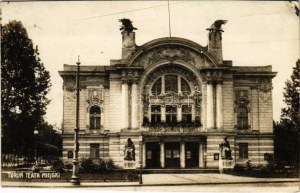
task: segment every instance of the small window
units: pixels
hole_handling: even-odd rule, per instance
[[[239,108],[238,106],[237,113],[237,128],[240,129],[248,129],[248,111],[246,107],[244,106],[240,106]]]
[[[148,159],[152,159],[152,151],[147,151],[147,156],[146,154],[147,158]]]
[[[183,105],[182,108],[182,122],[185,123],[191,123],[192,121],[192,107],[188,105]]]
[[[215,153],[214,156],[214,160],[219,160],[219,153]]]
[[[151,108],[151,124],[154,125],[161,122],[161,106],[159,105],[152,105]]]
[[[100,107],[96,106],[92,106],[90,109],[90,129],[100,129],[101,116],[100,113]]]
[[[192,158],[191,151],[186,151],[186,159],[191,159]]]
[[[68,151],[68,155],[67,153],[68,159],[72,159],[73,157],[73,151]]]
[[[248,158],[248,143],[239,143],[239,158]]]
[[[176,124],[177,122],[177,106],[169,105],[167,105],[166,108],[166,123],[168,126],[172,126]]]
[[[90,158],[95,159],[99,159],[100,144],[90,144]]]

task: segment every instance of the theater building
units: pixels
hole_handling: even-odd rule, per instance
[[[111,60],[110,65],[104,66],[88,66],[84,65],[80,66],[79,147],[79,158],[107,159],[112,158],[117,166],[124,167],[124,152],[126,142],[130,137],[135,146],[135,160],[137,168],[142,163],[143,168],[199,168],[203,169],[218,168],[220,153],[219,145],[226,136],[230,146],[232,159],[236,165],[245,164],[247,160],[251,160],[252,165],[266,165],[266,154],[273,154],[272,78],[276,76],[271,66],[244,66],[232,65],[232,61],[222,59],[222,40],[223,30],[218,26],[212,26],[208,31],[208,45],[202,46],[197,43],[187,39],[176,37],[167,37],[156,39],[139,46],[135,43],[136,35],[134,31],[126,28],[122,31],[122,58],[117,60]],[[72,152],[74,148],[74,135],[76,108],[76,65],[64,65],[64,69],[58,73],[63,79],[63,159],[65,163],[72,163]]]

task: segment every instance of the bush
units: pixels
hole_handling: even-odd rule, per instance
[[[252,164],[250,159],[246,161],[246,169],[248,170],[252,170]]]
[[[97,166],[98,165],[94,164],[92,158],[82,158],[81,162],[80,171],[81,172],[85,173],[85,172],[89,173],[90,172],[96,172]]]
[[[92,158],[83,158],[81,161],[81,163],[80,172],[87,173],[102,172],[107,171],[111,171],[116,168],[112,159],[105,160],[101,159],[97,160],[93,160]]]
[[[63,173],[64,171],[65,166],[64,165],[62,161],[63,160],[57,159],[53,161],[53,167],[56,172],[58,172]]]

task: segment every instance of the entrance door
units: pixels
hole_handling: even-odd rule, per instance
[[[165,145],[165,163],[166,167],[171,168],[179,168],[180,166],[180,143],[178,142],[166,142]]]
[[[147,142],[146,145],[146,167],[149,168],[159,168],[160,166],[160,147],[158,142]]]
[[[199,167],[199,143],[197,142],[186,142],[185,145],[185,159],[186,167],[188,168],[192,168]]]

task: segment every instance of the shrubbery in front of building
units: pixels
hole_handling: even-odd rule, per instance
[[[106,160],[102,159],[98,159],[86,158],[82,158],[81,163],[79,170],[80,173],[91,173],[98,172],[111,171],[115,169],[116,168],[114,163],[112,159],[108,159]]]

